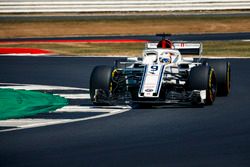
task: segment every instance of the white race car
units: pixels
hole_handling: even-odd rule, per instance
[[[166,39],[165,35],[163,33],[161,42],[153,43],[147,43],[142,57],[129,58],[125,61],[117,60],[113,67],[107,66],[97,66],[93,69],[90,80],[90,93],[91,101],[96,105],[108,105],[125,104],[134,105],[132,104],[154,105],[183,103],[187,103],[195,105],[201,104],[212,105],[217,95],[218,96],[227,96],[230,91],[230,77],[231,73],[230,62],[223,60],[201,59],[202,45],[201,43],[191,42],[172,42]],[[185,57],[182,55],[199,55],[199,58]]]

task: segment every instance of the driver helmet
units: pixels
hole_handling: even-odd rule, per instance
[[[166,64],[171,63],[172,59],[171,57],[171,53],[165,53],[161,56],[160,56],[159,60],[161,63],[165,63]]]

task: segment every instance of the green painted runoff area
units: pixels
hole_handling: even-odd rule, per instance
[[[51,111],[55,111],[57,109],[65,106],[68,105],[68,101],[64,98],[59,96],[35,91],[20,90],[8,89],[0,89],[0,120],[15,118],[19,118],[27,116],[31,116],[40,113],[47,113]]]

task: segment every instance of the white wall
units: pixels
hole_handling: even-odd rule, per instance
[[[160,0],[0,0],[0,13],[24,13],[31,12],[29,13],[40,12],[117,12],[122,11],[126,12],[133,11],[187,11],[194,10],[192,11],[203,10],[222,10],[245,9],[250,9],[250,0],[164,0],[166,1]]]

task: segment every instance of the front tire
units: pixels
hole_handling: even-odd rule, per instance
[[[231,67],[230,62],[223,60],[215,60],[210,59],[206,60],[207,64],[214,68],[217,81],[217,85],[218,89],[217,92],[217,96],[228,96],[230,92],[231,86]]]
[[[214,69],[209,66],[203,66],[203,65],[201,66],[193,67],[190,72],[190,74],[188,80],[189,89],[192,90],[206,90],[206,97],[205,104],[208,105],[212,105],[215,100],[216,96],[217,88],[215,74]]]
[[[93,70],[91,74],[90,81],[90,98],[93,103],[93,104],[98,105],[107,105],[107,104],[102,102],[96,101],[95,97],[95,93],[96,89],[98,90],[102,90],[105,94],[106,97],[110,97],[109,96],[111,90],[112,84],[112,74],[113,68],[109,66],[96,66]]]

